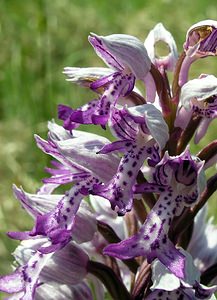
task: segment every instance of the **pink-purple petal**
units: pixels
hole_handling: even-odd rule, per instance
[[[0,277],[0,291],[7,293],[17,293],[23,290],[24,286],[23,278],[21,270],[18,269],[13,273],[9,275],[3,276]]]

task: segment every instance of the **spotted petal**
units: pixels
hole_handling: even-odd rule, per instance
[[[123,259],[128,259],[137,256],[142,256],[147,257],[149,262],[157,258],[173,273],[178,277],[184,278],[185,274],[184,275],[185,261],[184,257],[169,240],[167,236],[173,213],[174,207],[169,207],[163,203],[165,202],[165,198],[169,199],[168,196],[170,192],[168,193],[163,193],[160,197],[158,201],[152,210],[149,214],[145,222],[140,229],[138,234],[135,235],[128,239],[121,242],[117,244],[112,244],[108,246],[104,249],[104,254],[114,256]],[[176,206],[176,203],[173,204]]]
[[[49,258],[54,254],[50,254],[44,255],[38,252],[37,252],[29,259],[28,263],[23,266],[19,268],[13,273],[10,275],[4,276],[0,278],[0,290],[9,293],[23,292],[23,295],[18,299],[27,300],[32,300],[34,299],[35,291],[39,282],[39,276],[43,268],[47,262]]]
[[[185,278],[185,257],[172,243],[168,238],[168,233],[171,222],[175,216],[179,216],[185,207],[194,204],[197,200],[204,187],[203,182],[200,177],[203,163],[192,159],[187,149],[182,155],[172,158],[165,154],[163,159],[157,166],[153,177],[156,182],[151,184],[146,183],[139,186],[134,190],[138,193],[147,192],[159,192],[160,196],[157,202],[147,217],[144,223],[137,234],[128,239],[116,244],[111,244],[104,249],[104,253],[119,258],[126,259],[141,255],[147,257],[150,262],[157,258],[173,273],[180,278]]]
[[[93,190],[94,194],[101,196],[109,200],[111,204],[112,209],[115,209],[115,207],[118,207],[118,214],[123,216],[126,212],[131,210],[133,202],[133,186],[135,183],[139,170],[144,162],[144,160],[151,154],[146,150],[151,149],[151,145],[143,146],[139,146],[135,143],[125,142],[126,152],[121,160],[116,174],[107,184],[103,185],[96,185]]]
[[[64,198],[64,195],[59,195],[55,194],[51,195],[43,194],[31,194],[27,193],[22,189],[20,189],[15,186],[13,188],[15,196],[21,203],[21,204],[31,216],[35,219],[39,216],[47,214],[52,211],[54,211],[59,202]],[[78,211],[75,216],[74,224],[71,233],[72,239],[79,243],[90,241],[93,237],[93,236],[96,231],[96,221],[95,217],[88,204],[83,201],[80,205]]]
[[[103,37],[95,34],[91,34],[89,40],[92,45],[99,56],[104,60],[106,64],[118,70],[128,69],[139,79],[144,79],[144,78],[150,70],[151,66],[151,62],[149,58],[146,50],[142,43],[135,37],[129,35],[119,34],[115,34]]]
[[[86,268],[89,257],[80,247],[74,243],[69,243],[66,247],[50,256],[45,265],[41,271],[40,276],[40,282],[49,283],[56,282],[60,284],[65,284],[72,285],[77,284],[83,280],[87,273],[87,269]],[[46,239],[38,239],[36,240],[24,241],[18,246],[13,254],[14,257],[19,264],[20,265],[24,265],[28,264],[32,256],[36,253],[38,248],[41,247]]]
[[[130,114],[134,119],[135,120],[140,120],[138,119],[145,121],[146,127],[147,125],[148,132],[154,139],[158,144],[161,150],[162,149],[163,149],[169,137],[168,127],[160,111],[154,105],[150,104],[143,104],[145,105],[135,106],[128,109],[128,110]]]

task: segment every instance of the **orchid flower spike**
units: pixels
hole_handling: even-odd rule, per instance
[[[217,189],[217,170],[206,182],[205,171],[217,161],[217,140],[210,141],[196,156],[191,153],[189,142],[195,133],[195,144],[204,136],[211,121],[217,117],[217,77],[205,74],[196,79],[187,81],[189,68],[194,61],[200,58],[217,55],[217,21],[206,20],[195,24],[188,30],[183,51],[178,59],[176,44],[170,32],[160,22],[151,30],[144,43],[131,35],[115,34],[104,36],[90,34],[89,41],[96,53],[105,62],[106,67],[86,68],[66,67],[63,72],[67,77],[67,81],[92,90],[95,98],[78,108],[59,105],[58,112],[64,126],[59,126],[53,121],[48,124],[48,138],[44,139],[35,134],[36,145],[46,154],[52,157],[51,166],[45,169],[49,175],[42,180],[43,184],[35,193],[28,193],[21,187],[13,186],[14,195],[22,207],[33,218],[34,226],[27,231],[8,232],[8,237],[22,241],[13,254],[15,261],[11,275],[0,276],[0,292],[9,293],[9,300],[84,300],[104,300],[109,292],[112,299],[125,300],[135,299],[142,300],[216,300],[217,282],[217,228],[210,219],[206,221],[207,206],[203,207],[209,198]],[[89,133],[95,126],[83,126],[85,131],[76,130],[81,125],[99,125],[113,135],[112,143],[102,135]],[[156,48],[162,41],[168,49],[166,56],[158,55]],[[139,79],[145,86],[145,91],[135,86]],[[175,72],[169,77],[167,71]],[[214,167],[207,172],[209,177]],[[172,85],[169,78],[174,75]]]

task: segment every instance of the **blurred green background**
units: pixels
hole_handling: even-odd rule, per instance
[[[40,186],[40,179],[46,176],[43,170],[50,160],[35,145],[33,137],[34,132],[46,138],[46,121],[57,117],[57,103],[71,104],[76,108],[90,99],[94,96],[84,89],[76,87],[65,81],[62,71],[64,66],[103,66],[103,62],[97,57],[86,39],[90,31],[103,35],[115,33],[125,33],[134,35],[143,40],[156,23],[162,22],[169,31],[174,35],[180,53],[187,29],[194,23],[204,19],[217,19],[217,9],[216,0],[183,1],[158,0],[154,1],[137,0],[131,1],[121,0],[117,1],[83,0],[46,0],[0,0],[0,39],[1,43],[0,60],[0,182],[0,274],[4,274],[10,271],[10,265],[12,258],[10,254],[16,246],[16,242],[9,240],[4,232],[11,230],[28,230],[32,223],[12,195],[12,183],[23,186],[26,191],[33,192]],[[217,76],[217,61],[214,56],[197,62],[191,69],[191,78],[197,76],[201,73],[211,73]],[[213,125],[208,134],[198,147],[204,146],[209,141],[216,138],[216,132]],[[212,209],[216,209],[215,201],[212,201]]]

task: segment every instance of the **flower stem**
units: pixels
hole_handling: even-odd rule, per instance
[[[90,260],[87,265],[87,268],[88,272],[96,276],[105,286],[114,300],[131,300],[131,297],[125,286],[118,276],[115,273],[112,269],[105,265],[101,263],[92,261]]]
[[[113,229],[108,225],[106,223],[99,221],[97,223],[98,230],[109,243],[119,243],[121,240],[117,235]],[[132,273],[136,274],[137,270],[139,266],[139,265],[135,259],[131,259],[127,260],[123,260],[123,263],[129,268]]]

